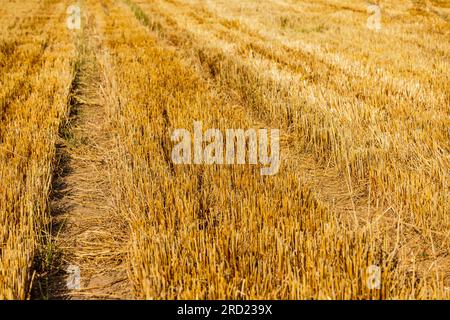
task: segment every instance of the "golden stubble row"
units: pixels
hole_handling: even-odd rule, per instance
[[[176,45],[195,52],[200,60],[210,71],[218,81],[238,92],[256,109],[258,114],[289,128],[297,134],[296,139],[303,141],[323,160],[327,161],[331,155],[340,170],[348,170],[357,178],[371,176],[370,181],[374,181],[373,191],[386,179],[384,167],[391,168],[408,181],[410,175],[418,174],[416,180],[420,179],[424,184],[413,187],[415,192],[407,195],[395,188],[399,182],[394,182],[387,191],[382,185],[379,193],[391,193],[397,195],[397,199],[420,197],[423,187],[439,198],[427,202],[439,205],[426,207],[424,211],[443,210],[445,202],[445,194],[437,191],[447,189],[445,152],[448,147],[448,93],[445,89],[444,74],[435,82],[441,86],[439,91],[428,90],[426,84],[433,78],[425,77],[420,90],[415,90],[408,85],[409,81],[407,73],[403,83],[389,75],[381,75],[374,71],[365,74],[360,70],[347,69],[326,55],[293,48],[264,37],[237,18],[233,20],[215,16],[201,6],[192,8],[179,4],[187,1],[169,1],[177,5],[167,5],[166,1],[148,1],[142,5],[151,15],[152,27]],[[430,222],[422,223],[423,215],[418,215],[417,224],[435,228]],[[275,77],[265,71],[271,68],[279,72]],[[415,206],[407,209],[421,210]]]
[[[0,139],[0,299],[24,299],[29,297],[32,282],[34,275],[33,270],[40,254],[44,254],[44,238],[48,238],[49,224],[48,199],[50,191],[53,165],[55,157],[55,147],[60,123],[67,113],[67,97],[72,79],[72,65],[74,50],[71,37],[65,27],[65,10],[67,5],[65,1],[47,1],[43,2],[16,2],[17,11],[8,3],[8,14],[24,12],[8,30],[2,30],[1,39],[2,50],[0,59],[2,83],[0,91],[1,106]]]
[[[186,51],[178,53],[155,40],[150,30],[138,23],[146,24],[152,19],[142,19],[142,14],[132,5],[129,11],[122,3],[116,8],[109,2],[110,8],[106,31],[106,40],[110,51],[117,98],[111,112],[118,129],[117,142],[124,160],[118,163],[115,185],[118,211],[129,223],[131,232],[129,261],[131,278],[137,296],[143,298],[336,298],[394,298],[437,297],[443,294],[442,279],[418,278],[398,268],[398,262],[386,234],[374,236],[370,228],[351,229],[327,206],[320,203],[302,181],[295,166],[285,161],[277,177],[260,177],[257,168],[248,167],[194,166],[173,166],[170,156],[171,148],[170,133],[175,128],[191,128],[194,120],[202,121],[204,128],[240,128],[263,127],[277,122],[268,122],[268,117],[257,117],[245,99],[243,104],[233,104],[231,99],[206,82],[196,65],[191,66],[182,58]],[[367,285],[367,269],[374,264],[382,266],[382,290],[370,290]],[[260,110],[268,103],[262,94]],[[221,85],[231,87],[229,82],[218,80]],[[252,89],[256,84],[246,82]],[[137,19],[132,21],[133,10]],[[220,68],[227,63],[221,61]]]
[[[413,75],[393,66],[388,68],[381,64],[367,67],[358,61],[359,55],[352,56],[346,51],[326,52],[311,44],[313,35],[301,41],[305,47],[294,46],[279,35],[283,31],[272,29],[269,35],[253,17],[267,11],[254,9],[251,19],[243,13],[235,18],[216,16],[204,7],[212,7],[211,1],[205,5],[194,2],[195,6],[187,6],[185,1],[157,1],[141,1],[141,7],[149,14],[150,27],[155,33],[178,48],[194,62],[199,61],[220,85],[238,93],[256,115],[288,129],[299,150],[311,150],[323,163],[332,163],[345,175],[352,177],[354,188],[364,187],[367,201],[385,208],[388,228],[394,220],[403,227],[401,246],[410,266],[410,257],[425,256],[423,270],[427,274],[430,267],[436,267],[435,259],[441,261],[437,269],[445,270],[447,265],[449,220],[447,199],[448,195],[448,83],[445,73],[436,74],[435,79],[427,73],[417,82],[421,64]],[[356,49],[365,50],[374,36],[354,38]],[[409,236],[418,232],[422,245],[409,252]],[[425,37],[413,40],[420,43],[403,47],[403,51],[417,50],[427,41]],[[424,62],[415,55],[410,55],[410,65],[416,66]],[[445,68],[446,60],[437,56],[438,63]],[[239,6],[230,1],[229,8],[235,6],[235,14]],[[390,38],[380,34],[385,43]],[[436,68],[436,63],[430,63],[429,68]],[[426,19],[425,25],[432,25]],[[345,52],[345,58],[338,52]],[[303,78],[309,74],[311,79]],[[442,24],[436,19],[435,24]]]

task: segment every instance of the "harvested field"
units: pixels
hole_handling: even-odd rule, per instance
[[[328,0],[142,0],[24,1],[5,0],[0,12],[0,299],[450,299],[450,211],[449,207],[450,95],[450,1],[380,1],[371,12],[366,1]],[[375,19],[377,9],[381,18],[378,30],[371,28],[368,19]],[[70,28],[76,21],[79,8],[80,27]]]

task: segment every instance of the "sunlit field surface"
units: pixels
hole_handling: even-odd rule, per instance
[[[450,210],[449,206],[450,96],[450,1],[380,1],[376,3],[345,0],[81,0],[3,0],[0,9],[0,299],[450,299]],[[204,129],[279,129],[280,166],[274,175],[261,175],[261,164],[174,164],[174,129],[193,131],[194,122],[201,122]]]

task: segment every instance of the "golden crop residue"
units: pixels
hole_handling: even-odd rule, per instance
[[[447,168],[445,162],[448,93],[437,79],[446,80],[448,67],[445,60],[432,54],[435,50],[448,51],[442,41],[426,42],[424,38],[438,35],[399,33],[399,39],[394,38],[393,26],[379,36],[365,29],[365,8],[339,11],[327,24],[337,23],[341,31],[325,24],[322,28],[290,29],[278,15],[290,12],[298,19],[308,17],[306,23],[317,24],[318,12],[332,11],[325,2],[310,7],[305,3],[302,10],[274,2],[202,1],[125,1],[130,10],[127,14],[122,8],[112,14],[109,35],[111,51],[115,57],[121,110],[118,121],[123,127],[121,141],[127,160],[121,169],[119,210],[130,220],[132,233],[130,263],[137,296],[149,298],[418,298],[446,296],[448,257]],[[196,119],[214,128],[280,127],[284,132],[284,160],[280,175],[262,180],[252,168],[176,167],[170,161],[170,141],[167,133],[174,128],[190,128]],[[367,289],[366,272],[371,265],[382,266],[381,291]],[[410,72],[404,69],[423,57],[436,62],[434,73],[419,65]],[[390,62],[406,53],[411,61]],[[420,21],[426,27],[443,22]],[[129,22],[129,14],[136,15],[136,22]],[[362,21],[360,29],[355,28],[355,22]],[[346,14],[354,15],[356,20],[349,20]],[[127,55],[134,47],[134,58]],[[417,50],[424,42],[425,50]],[[317,40],[327,41],[327,47]]]
[[[0,299],[29,299],[31,285],[41,278],[61,297],[163,299],[450,299],[449,131],[450,81],[449,7],[445,1],[378,1],[380,25],[372,31],[366,24],[371,13],[365,1],[335,0],[266,0],[85,0],[79,2],[84,28],[79,32],[65,28],[66,9],[72,2],[52,0],[38,3],[7,1],[0,11],[0,280]],[[174,146],[171,136],[175,129],[193,130],[193,122],[201,122],[205,129],[280,129],[281,165],[276,175],[262,177],[259,165],[176,165],[171,157]],[[77,286],[68,293],[46,274],[57,250],[78,271]],[[67,184],[56,200],[49,195],[56,192],[50,180],[62,170],[55,149],[63,143],[71,169],[60,181]],[[65,133],[59,130],[75,100],[77,108],[73,126]],[[51,215],[48,202],[62,204],[60,219]],[[61,219],[70,222],[57,234],[48,227]]]
[[[35,257],[52,253],[44,248],[48,231],[49,218],[47,206],[55,151],[55,144],[60,123],[66,114],[67,96],[72,78],[71,57],[73,53],[72,42],[63,22],[65,17],[65,1],[47,1],[43,2],[31,1],[17,2],[6,2],[1,12],[0,65],[1,82],[0,87],[0,282],[0,299],[26,299],[30,293]]]

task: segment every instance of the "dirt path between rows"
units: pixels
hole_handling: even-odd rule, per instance
[[[114,144],[106,107],[105,66],[99,63],[100,57],[106,53],[101,40],[100,26],[102,15],[91,11],[85,18],[86,22],[78,41],[78,61],[70,101],[71,109],[68,123],[62,131],[58,148],[59,163],[55,170],[51,206],[54,224],[55,247],[60,250],[59,269],[58,275],[49,281],[48,298],[53,299],[127,299],[132,298],[131,290],[126,270],[126,240],[124,236],[126,226],[114,212],[114,204],[110,176],[115,159]],[[83,8],[85,13],[88,8]]]

